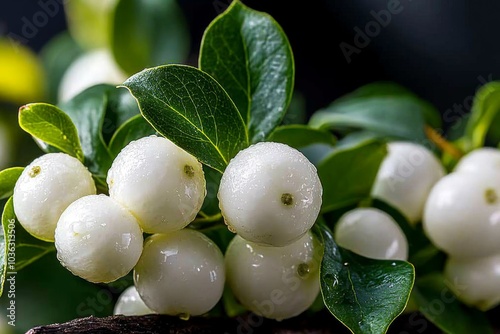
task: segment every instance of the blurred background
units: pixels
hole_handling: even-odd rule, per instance
[[[303,110],[305,118],[339,97],[367,83],[382,80],[394,81],[408,88],[437,107],[443,116],[443,128],[470,110],[473,95],[480,86],[500,77],[500,45],[497,41],[497,24],[500,2],[478,0],[474,1],[410,0],[316,0],[307,2],[246,0],[247,6],[269,13],[283,28],[290,41],[295,56],[296,78],[294,106]],[[163,63],[182,63],[196,65],[202,35],[208,24],[229,5],[230,0],[154,0],[148,1],[90,0],[17,0],[0,2],[0,169],[12,166],[24,166],[41,153],[29,136],[23,133],[17,125],[17,110],[21,105],[32,102],[58,103],[67,100],[90,85],[103,82],[118,84],[140,69]],[[40,260],[18,276],[16,297],[18,326],[16,330],[20,333],[35,325],[65,321],[78,316],[111,314],[115,292],[76,279],[51,256]],[[8,302],[5,294],[0,300],[0,333],[2,333],[2,313]],[[127,63],[129,55],[134,55],[144,67]]]

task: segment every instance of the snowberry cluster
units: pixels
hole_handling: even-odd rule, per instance
[[[215,243],[202,233],[186,226],[198,215],[206,195],[206,185],[202,164],[194,157],[163,137],[151,136],[131,142],[115,158],[107,176],[109,195],[97,194],[92,176],[80,161],[64,153],[49,153],[35,160],[25,169],[14,190],[14,209],[22,226],[35,237],[48,241],[54,241],[60,263],[77,276],[94,283],[111,282],[134,270],[134,286],[124,292],[116,305],[115,313],[133,314],[158,313],[173,315],[201,315],[212,309],[222,296],[226,280],[238,300],[251,311],[273,319],[283,319],[298,315],[312,305],[319,291],[319,268],[321,248],[309,230],[315,222],[321,207],[322,187],[315,167],[298,151],[286,145],[277,143],[258,143],[240,152],[230,162],[222,178],[218,195],[222,215],[230,230],[237,233],[224,256]],[[150,235],[144,240],[143,233]]]
[[[434,244],[449,255],[445,267],[445,275],[457,297],[467,304],[483,310],[487,310],[499,304],[500,298],[500,232],[500,149],[484,147],[473,151],[464,156],[455,167],[453,171],[436,183],[429,195],[425,207],[423,222],[424,230]]]

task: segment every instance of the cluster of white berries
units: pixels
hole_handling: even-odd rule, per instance
[[[436,183],[428,197],[423,218],[424,231],[435,245],[449,255],[445,267],[445,277],[459,299],[470,306],[474,306],[482,310],[488,310],[500,303],[500,164],[500,149],[484,147],[472,151],[460,159],[454,170]]]
[[[258,143],[240,152],[230,162],[222,178],[218,195],[222,215],[230,230],[237,233],[224,256],[216,244],[201,232],[185,227],[197,217],[206,196],[205,178],[201,163],[194,157],[163,137],[149,136],[132,142],[123,149],[113,162],[107,176],[109,195],[97,194],[92,176],[80,161],[64,153],[45,154],[32,162],[17,181],[14,192],[14,211],[24,228],[35,237],[48,241],[54,241],[60,263],[77,276],[94,283],[112,282],[134,270],[134,286],[124,292],[116,305],[115,313],[132,314],[159,313],[173,315],[201,315],[212,309],[222,296],[226,281],[239,301],[252,312],[274,319],[285,319],[299,314],[311,306],[319,292],[319,266],[321,259],[321,247],[309,231],[315,222],[321,207],[322,187],[315,167],[298,151],[286,145],[277,143]],[[151,234],[144,241],[143,233]]]
[[[441,163],[434,154],[424,146],[416,143],[404,141],[394,141],[387,144],[388,152],[379,169],[372,190],[372,197],[385,201],[403,214],[411,224],[416,224],[421,220],[427,198],[434,184],[445,175],[445,170]],[[357,208],[347,212],[340,218],[335,227],[335,240],[340,246],[363,256],[376,259],[401,260],[408,260],[408,241],[401,228],[391,215],[379,209],[373,208]]]

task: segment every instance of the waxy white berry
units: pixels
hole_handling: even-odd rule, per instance
[[[241,151],[231,160],[222,177],[218,194],[221,211],[226,223],[230,229],[247,240],[261,244],[276,246],[288,245],[302,236],[310,229],[317,219],[322,203],[322,186],[315,167],[301,152],[285,144],[270,142],[263,142],[251,146]]]
[[[457,164],[454,169],[455,172],[472,172],[479,173],[485,170],[489,170],[500,174],[500,150],[496,148],[488,147],[483,147],[474,150],[463,156]]]
[[[448,284],[459,300],[470,306],[476,307],[483,311],[488,310],[496,306],[500,303],[500,255],[493,255],[495,256],[476,259],[461,259],[452,257],[447,259],[444,272]]]
[[[423,221],[424,230],[428,237],[436,246],[450,255],[459,258],[490,256],[500,252],[500,174],[484,171],[480,173],[468,173],[456,172],[448,174],[435,185],[429,195],[426,203]]]
[[[335,227],[335,239],[338,245],[360,255],[371,258],[379,259],[407,260],[408,254],[408,243],[405,235],[397,223],[390,215],[385,212],[375,208],[356,208],[346,213],[340,218]]]
[[[57,257],[61,263],[65,267],[75,275],[93,283],[110,282],[122,277],[131,271],[137,262],[141,254],[143,246],[143,235],[136,219],[124,208],[110,198],[104,195],[92,195],[81,198],[70,205],[61,216],[55,232],[55,244],[57,251]]]
[[[121,293],[115,305],[113,314],[116,315],[137,316],[155,313],[147,307],[134,286],[130,286]]]
[[[65,209],[74,201],[84,196],[95,194],[96,188],[91,174],[83,164],[77,159],[64,153],[49,153],[39,157],[26,167],[15,185],[13,197],[15,214],[23,228],[37,238],[47,241],[54,241],[54,233],[58,220]]]
[[[107,180],[109,188],[110,197],[126,207],[138,220],[145,233],[167,233],[181,229],[188,225],[194,219],[201,208],[206,194],[206,186],[204,174],[201,163],[193,156],[165,138],[157,136],[148,136],[132,142],[125,147],[115,159],[108,173]]]
[[[319,268],[321,261],[322,248],[309,231],[298,240],[289,245],[282,247],[269,247],[250,242],[237,235],[232,240],[226,252],[225,257],[228,283],[236,298],[244,307],[253,312],[268,318],[279,320],[290,318],[299,315],[311,306],[318,294],[320,288],[319,283]]]
[[[415,223],[421,220],[426,199],[432,187],[439,179],[445,175],[445,171],[443,166],[434,154],[424,146],[410,142],[398,141],[388,143],[388,154],[384,159],[380,167],[372,189],[372,196],[380,199],[393,206],[406,216],[411,223]]]
[[[197,316],[204,314],[212,309],[222,296],[225,282],[225,269],[223,255],[217,245],[202,233],[191,229],[184,229],[168,234],[155,234],[146,240],[143,253],[134,270],[134,279],[136,288],[145,304],[152,310],[160,314]]]

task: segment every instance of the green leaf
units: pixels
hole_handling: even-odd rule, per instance
[[[321,290],[325,304],[332,314],[355,334],[382,334],[386,332],[393,320],[403,312],[408,301],[414,281],[415,274],[413,266],[409,262],[390,260],[376,260],[362,257],[337,246],[332,233],[326,226],[320,225],[321,232],[325,248],[324,254],[320,269]]]
[[[19,124],[22,129],[34,137],[66,153],[83,161],[83,155],[77,129],[69,116],[57,107],[46,103],[35,103],[25,105],[19,109]]]
[[[118,91],[117,87],[102,84],[94,86],[87,89],[80,93],[69,101],[63,103],[60,107],[70,116],[78,130],[83,151],[85,158],[85,164],[93,174],[100,176],[105,176],[112,162],[112,158],[107,148],[103,135],[103,125],[108,107],[109,97],[112,92]]]
[[[425,122],[424,117],[424,110],[428,105],[412,96],[402,96],[378,96],[363,98],[355,98],[339,102],[335,102],[326,108],[315,112],[311,118],[309,123],[312,127],[321,129],[342,130],[367,130],[391,138],[421,142],[427,141],[424,131]]]
[[[124,84],[137,100],[143,116],[158,132],[188,152],[194,155],[203,163],[223,173],[230,159],[242,149],[249,145],[248,134],[243,121],[236,107],[222,87],[210,76],[194,67],[182,65],[167,65],[149,69],[147,69],[129,78]]]
[[[2,216],[2,221],[3,233],[0,237],[0,293],[5,281],[5,276],[17,275],[17,272],[49,253],[55,251],[54,244],[42,241],[33,237],[27,232],[24,229],[17,220],[14,211],[13,200],[11,196],[5,205]]]
[[[288,39],[282,29],[274,19],[267,14],[250,9],[237,0],[231,3],[227,10],[216,18],[205,31],[202,42],[199,62],[200,68],[215,78],[224,88],[235,103],[247,125],[252,143],[263,141],[282,120],[286,112],[293,93],[295,71],[293,55]]]
[[[47,44],[45,44],[40,52],[40,56],[47,76],[46,81],[49,100],[52,103],[58,103],[59,86],[64,74],[71,64],[83,53],[83,49],[78,44],[71,36],[67,30],[53,37]]]
[[[159,0],[153,1],[131,0],[119,0],[114,11],[112,38],[112,51],[116,61],[124,70],[130,74],[136,73],[145,68],[170,63],[183,63],[188,56],[190,45],[190,36],[184,14],[175,0]]]
[[[376,177],[379,167],[387,153],[386,144],[378,141],[368,141],[355,146],[336,150],[318,164],[318,172],[323,188],[323,212],[329,211],[358,202],[370,197],[371,188]]]
[[[345,102],[354,99],[381,97],[393,97],[391,96],[399,97],[404,96],[418,100],[422,109],[422,113],[426,123],[427,124],[434,128],[441,128],[442,124],[441,115],[435,107],[426,101],[421,99],[414,93],[405,87],[390,81],[380,81],[376,82],[370,83],[360,87],[354,91],[339,98],[334,103]]]
[[[123,124],[115,133],[112,138],[109,145],[109,150],[112,156],[115,157],[119,154],[122,149],[132,141],[137,140],[141,138],[155,134],[156,132],[146,120],[140,115],[136,115]]]
[[[312,128],[306,125],[284,125],[276,128],[270,135],[266,141],[278,142],[286,144],[297,149],[305,147],[314,144],[320,143],[332,146],[335,144],[335,137],[329,132]]]
[[[0,200],[8,198],[12,196],[15,185],[18,179],[21,175],[24,169],[23,167],[13,167],[0,171]]]
[[[479,310],[468,307],[458,301],[450,288],[446,284],[444,276],[439,272],[416,279],[413,297],[419,307],[419,311],[430,321],[440,328],[444,333],[455,334],[468,334],[473,333],[490,334],[494,333],[485,314]]]
[[[218,191],[222,175],[220,172],[205,165],[203,165],[204,174],[205,176],[207,193],[205,197],[203,205],[201,209],[202,213],[208,216],[212,216],[220,213],[219,202],[217,196]]]
[[[486,136],[490,128],[494,125],[494,121],[500,109],[500,81],[488,83],[481,87],[477,92],[475,96],[472,108],[465,132],[466,141],[465,143],[467,152],[468,151],[484,146]],[[500,124],[496,124],[497,127]]]

